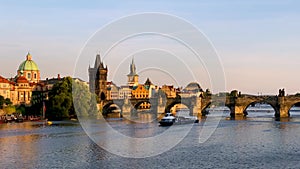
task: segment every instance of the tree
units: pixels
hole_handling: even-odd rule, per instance
[[[16,109],[16,112],[24,115],[28,115],[25,113],[29,111],[26,111],[26,106],[23,104],[19,105]]]
[[[8,106],[12,104],[11,100],[8,98],[4,99],[4,97],[0,95],[0,110],[1,108],[2,110],[4,105]]]
[[[6,98],[4,102],[6,105],[11,105],[12,103],[10,99],[8,98]]]
[[[43,96],[44,97],[42,92],[38,91],[34,91],[32,92],[31,101],[30,114],[26,114],[29,115],[41,115],[42,110],[43,106],[43,98],[44,100]]]
[[[3,104],[4,106],[5,100],[4,98],[1,94],[0,96],[0,109],[3,109]]]
[[[11,105],[4,107],[3,109],[6,114],[11,114],[16,112],[16,110],[15,106]]]
[[[80,82],[73,82],[73,103],[77,116],[82,117],[96,117],[98,113],[96,95],[91,93],[86,85]]]
[[[75,113],[71,111],[74,110],[72,102],[72,79],[71,77],[67,77],[62,80],[63,81],[58,82],[54,85],[52,89],[49,93],[49,99],[48,106],[46,114],[48,119],[62,120],[62,119],[70,117],[70,115],[74,114]]]
[[[49,93],[49,99],[47,107],[46,117],[50,119],[61,120],[65,118],[75,117],[77,116],[86,117],[90,116],[94,117],[98,114],[96,98],[95,94],[91,94],[87,86],[83,83],[79,81],[75,81],[70,77],[66,77],[61,81],[55,84],[52,89]]]

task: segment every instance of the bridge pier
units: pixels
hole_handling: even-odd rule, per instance
[[[190,112],[192,116],[197,116],[195,117],[202,116],[202,99],[199,97],[195,97],[193,101],[193,105],[192,103],[190,110],[192,112]]]
[[[121,109],[122,109],[121,113],[121,117],[125,118],[130,119],[131,116],[132,106],[129,102],[128,98],[124,99],[124,104],[123,104]]]
[[[234,108],[234,112],[235,116],[244,116],[245,114],[244,115],[246,107],[244,106],[235,106]]]
[[[159,119],[163,117],[165,112],[165,106],[158,105],[157,108],[157,119]]]
[[[291,105],[286,102],[286,99],[283,95],[282,97],[278,97],[278,101],[279,109],[280,118],[286,118],[290,117],[289,111],[291,106]]]
[[[230,118],[234,120],[240,120],[244,119],[246,115],[245,112],[245,107],[241,106],[231,106],[230,108],[229,106],[230,112]]]

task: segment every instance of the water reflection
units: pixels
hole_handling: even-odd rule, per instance
[[[261,168],[262,166],[268,168],[299,168],[300,146],[300,125],[300,119],[295,112],[291,112],[292,116],[285,121],[275,121],[273,116],[265,117],[265,112],[257,112],[259,116],[246,118],[246,120],[226,120],[228,113],[220,113],[222,119],[218,127],[211,137],[205,143],[199,144],[199,136],[206,121],[210,118],[214,119],[218,115],[211,113],[205,118],[199,120],[199,123],[193,125],[192,129],[185,139],[173,148],[155,157],[140,159],[125,158],[109,153],[93,142],[84,132],[79,123],[73,122],[55,122],[51,127],[42,123],[34,123],[30,122],[18,123],[0,124],[0,168],[202,168]],[[105,119],[113,128],[126,135],[139,138],[145,138],[157,135],[169,129],[164,127],[159,127],[157,122],[145,123],[137,123],[125,119],[115,118]],[[102,144],[118,143],[118,146],[128,146],[131,151],[139,151],[137,145],[141,142],[118,142],[120,138],[117,137],[113,138],[107,135],[105,125],[104,127],[99,120],[90,126]],[[160,147],[160,144],[148,143],[149,152],[152,148]],[[181,129],[179,124],[178,130],[174,130],[169,134],[174,135]],[[185,112],[181,112],[177,115],[188,116]],[[143,116],[140,117],[147,119],[147,115]]]

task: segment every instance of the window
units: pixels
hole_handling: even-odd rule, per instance
[[[34,79],[37,79],[37,74],[35,72],[34,77]]]
[[[31,73],[28,73],[27,76],[28,79],[31,79]]]

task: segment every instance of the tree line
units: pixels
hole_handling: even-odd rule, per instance
[[[32,102],[31,110],[37,114],[41,115],[44,108],[46,118],[50,120],[62,120],[72,118],[76,118],[79,116],[89,117],[92,116],[96,117],[98,113],[97,106],[96,95],[89,92],[88,86],[79,81],[75,81],[70,77],[66,77],[54,84],[52,90],[49,91],[48,95],[48,99],[44,98],[43,94],[39,92],[33,93],[31,104]]]

